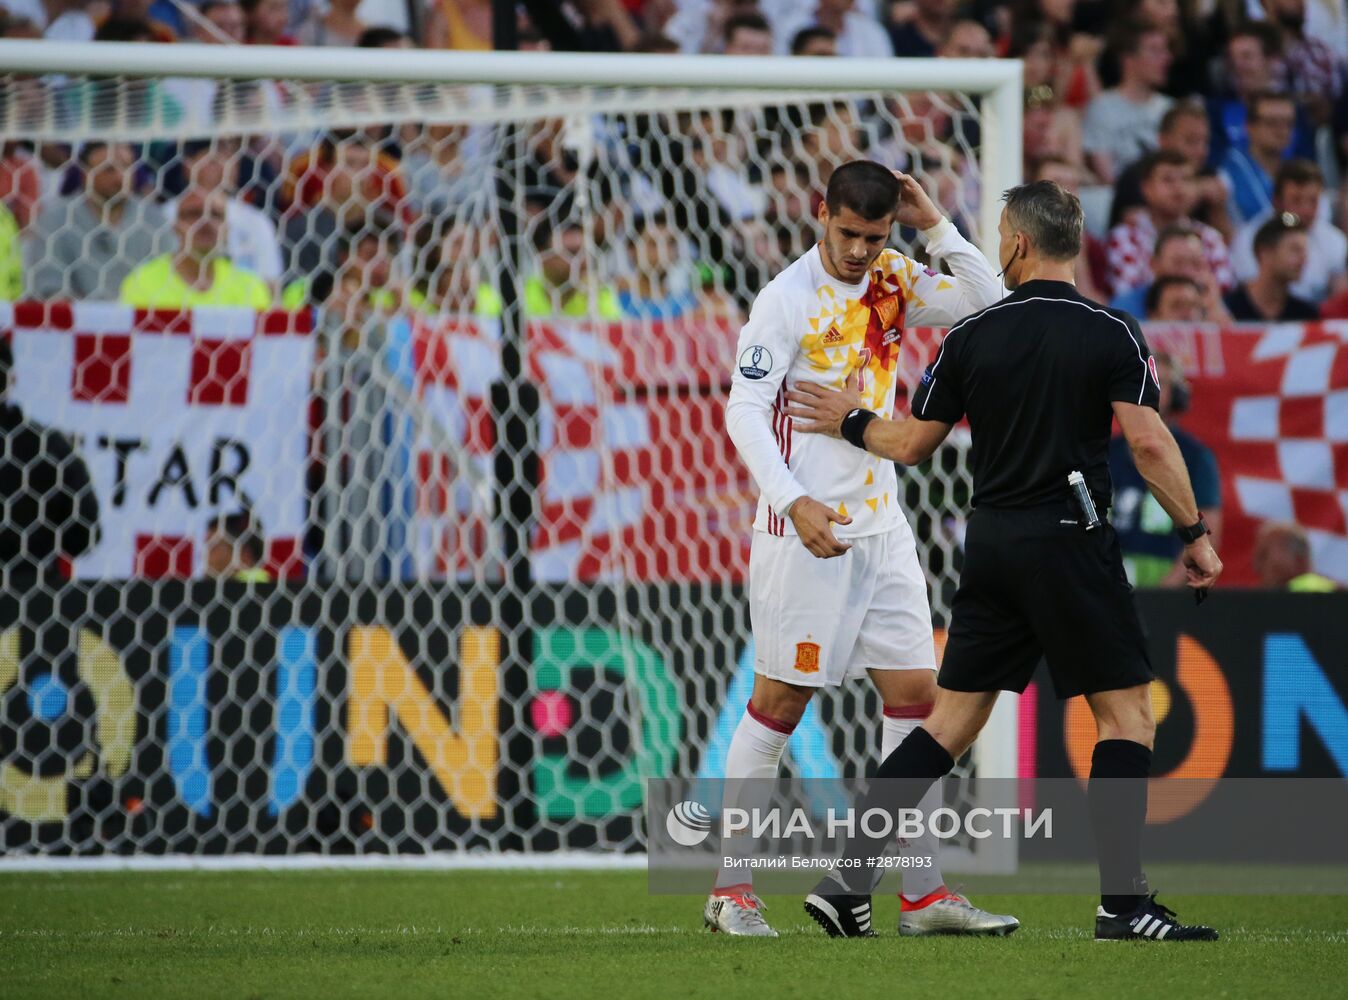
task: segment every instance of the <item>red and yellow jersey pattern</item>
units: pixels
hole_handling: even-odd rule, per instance
[[[789,266],[760,292],[739,340],[727,416],[728,431],[762,491],[754,529],[780,535],[793,533],[787,510],[796,499],[806,494],[852,518],[852,524],[836,526],[836,537],[857,537],[892,529],[900,516],[893,465],[834,438],[796,433],[786,410],[785,391],[793,384],[809,381],[839,387],[855,375],[866,407],[887,416],[894,408],[899,349],[906,324],[944,326],[997,301],[1003,295],[1000,281],[980,253],[947,222],[926,232],[931,259],[945,261],[952,274],[943,274],[889,248],[881,253],[862,282],[845,283],[826,271],[817,246]]]

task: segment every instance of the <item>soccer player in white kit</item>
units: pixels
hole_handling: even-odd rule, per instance
[[[786,744],[815,690],[868,674],[883,701],[882,758],[924,720],[935,697],[935,655],[928,595],[910,526],[901,509],[893,464],[823,435],[793,435],[785,393],[799,381],[858,386],[866,407],[883,415],[893,413],[900,341],[906,325],[948,325],[1001,299],[1001,283],[985,259],[939,212],[916,179],[860,159],[835,169],[818,215],[825,237],[760,291],[740,336],[726,418],[729,434],[761,490],[750,556],[750,611],[756,651],[754,692],[730,744],[726,763],[727,805],[735,804],[736,780],[776,778]],[[933,840],[922,839],[908,842],[907,853],[934,859],[930,867],[904,868],[900,933],[1006,934],[1019,922],[978,909],[944,885]],[[711,929],[737,935],[774,937],[745,869],[720,869],[703,918]],[[944,259],[952,275],[943,275],[885,246],[895,222],[922,230],[933,264]],[[935,809],[942,791],[938,782],[921,807]]]

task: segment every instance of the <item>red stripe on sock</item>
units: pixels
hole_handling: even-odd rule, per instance
[[[918,704],[897,707],[885,706],[883,710],[883,715],[888,718],[905,719],[926,719],[930,714],[934,703],[922,703]]]
[[[751,704],[746,704],[746,712],[750,717],[761,725],[778,733],[788,735],[793,732],[795,725],[782,722],[771,718],[755,710]]]

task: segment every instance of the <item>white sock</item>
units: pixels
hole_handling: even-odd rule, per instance
[[[938,839],[929,831],[921,837],[901,840],[899,853],[919,857],[931,856],[935,860],[931,867],[902,869],[902,895],[912,903],[940,888],[945,883],[940,865]],[[922,722],[923,718],[896,718],[886,714],[882,720],[882,759],[894,751]],[[943,779],[935,781],[917,806],[928,816],[942,804]],[[917,707],[924,708],[923,717],[930,711],[930,705]]]
[[[770,804],[770,787],[766,783],[778,775],[781,760],[791,735],[790,730],[782,731],[784,727],[760,716],[756,718],[747,707],[732,738],[727,755],[725,769],[726,784],[722,811],[731,807],[749,809]],[[715,884],[716,888],[752,883],[751,869],[731,869],[722,867],[718,872]],[[739,852],[730,841],[723,845],[723,855],[734,856]],[[752,785],[744,786],[740,782],[751,781]]]

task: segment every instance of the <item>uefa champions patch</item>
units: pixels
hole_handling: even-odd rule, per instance
[[[756,345],[746,349],[739,358],[739,370],[744,377],[751,380],[759,380],[767,376],[772,367],[773,359],[771,353],[764,347]]]

